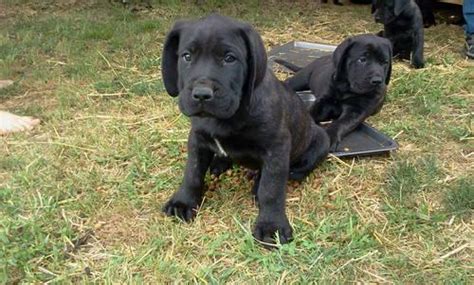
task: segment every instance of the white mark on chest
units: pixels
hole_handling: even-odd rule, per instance
[[[219,141],[215,138],[213,138],[215,142],[217,147],[219,150],[219,155],[226,157],[228,157],[228,155],[224,149]]]

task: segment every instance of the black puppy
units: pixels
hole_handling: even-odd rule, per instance
[[[418,5],[420,9],[422,16],[425,29],[435,25],[436,25],[436,22],[435,17],[433,11],[433,0],[415,0]]]
[[[372,11],[376,22],[384,23],[384,30],[378,34],[385,37],[392,41],[393,49],[393,55],[401,58],[410,60],[411,54],[411,64],[416,68],[424,68],[423,50],[424,42],[424,29],[422,16],[418,5],[412,0],[373,0]]]
[[[287,178],[302,179],[310,173],[328,154],[329,138],[323,129],[314,123],[301,100],[277,79],[267,66],[266,52],[261,38],[251,26],[226,17],[214,14],[196,21],[184,21],[176,23],[167,36],[163,51],[162,74],[166,90],[172,96],[178,96],[179,107],[182,113],[191,118],[191,129],[188,140],[188,157],[183,181],[179,189],[165,205],[163,210],[167,215],[176,216],[186,221],[191,221],[202,200],[205,189],[204,178],[213,158],[219,160],[224,157],[250,168],[259,170],[255,180],[259,208],[259,212],[253,233],[256,239],[267,242],[273,242],[277,231],[281,244],[292,240],[292,230],[285,212],[285,197]]]
[[[311,111],[312,116],[317,123],[333,120],[326,128],[330,138],[332,149],[336,148],[341,139],[355,128],[368,117],[376,113],[382,108],[387,86],[390,80],[392,50],[390,42],[386,39],[373,35],[358,35],[344,40],[336,49],[332,55],[319,58],[303,68],[298,67],[280,59],[274,61],[298,72],[293,76],[285,81],[294,91],[312,90],[317,100]]]

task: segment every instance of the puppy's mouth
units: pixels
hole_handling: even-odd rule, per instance
[[[190,114],[189,117],[215,117],[214,115],[206,111],[202,110],[201,110]]]
[[[350,84],[351,91],[358,94],[363,94],[372,92],[378,89],[383,87],[383,84],[377,85],[370,84],[370,82],[364,83],[356,82],[354,82]]]
[[[214,98],[210,100],[206,101],[198,101],[192,98],[192,95],[187,92],[180,95],[179,102],[179,108],[183,114],[189,117],[201,117],[205,118],[226,119],[232,117],[239,107],[240,102],[234,98],[235,96],[224,95],[220,94],[215,94]]]

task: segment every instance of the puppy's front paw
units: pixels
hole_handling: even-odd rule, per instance
[[[278,233],[279,243],[284,244],[289,242],[293,240],[292,233],[292,229],[287,218],[283,215],[284,216],[278,218],[272,217],[273,218],[258,217],[253,234],[256,239],[263,242],[268,246],[276,245],[275,242],[275,234]]]
[[[329,148],[329,152],[332,153],[336,152],[338,148],[339,144],[339,142],[334,142],[336,143],[331,144]]]
[[[195,202],[191,201],[187,201],[186,199],[181,199],[173,197],[164,205],[163,210],[164,213],[169,216],[175,216],[187,222],[192,221],[196,214],[199,204]]]
[[[417,69],[424,68],[424,62],[422,60],[414,59],[413,58],[412,63],[413,67]]]
[[[338,145],[341,139],[340,138],[340,134],[339,136],[338,132],[336,128],[327,127],[326,131],[330,139],[330,146],[329,151],[332,152],[336,151]]]

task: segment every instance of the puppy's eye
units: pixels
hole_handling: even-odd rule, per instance
[[[236,60],[235,56],[231,55],[232,54],[227,54],[226,56],[225,54],[224,61],[227,63],[231,63],[235,61],[236,61]]]
[[[359,63],[366,63],[367,60],[366,57],[360,57],[358,60]]]
[[[190,53],[184,53],[182,56],[183,60],[187,62],[190,62],[192,58]]]

